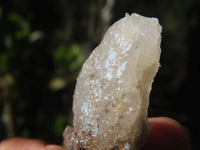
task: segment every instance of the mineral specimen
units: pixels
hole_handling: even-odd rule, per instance
[[[147,122],[147,113],[149,102],[149,96],[153,79],[159,67],[161,32],[161,27],[159,24],[158,19],[145,17],[135,14],[130,15],[126,14],[126,16],[115,23],[109,28],[102,41],[85,62],[78,77],[74,95],[73,107],[74,119],[74,128],[67,127],[64,132],[64,145],[67,150],[75,150],[79,149],[90,150],[137,150],[141,145],[148,134],[149,126]]]

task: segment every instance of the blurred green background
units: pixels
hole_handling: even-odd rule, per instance
[[[8,137],[17,136],[31,138],[38,138],[56,144],[62,144],[62,133],[66,125],[72,125],[72,121],[73,115],[71,111],[72,105],[72,99],[76,78],[81,68],[82,64],[94,47],[97,46],[108,27],[117,20],[125,16],[126,12],[131,13],[135,12],[145,16],[160,18],[160,23],[163,27],[162,38],[162,46],[161,67],[154,82],[149,111],[149,116],[167,116],[175,119],[182,123],[187,129],[190,135],[192,147],[195,150],[199,148],[200,131],[199,113],[200,67],[199,55],[200,13],[200,0],[95,0],[27,0],[1,0],[0,3],[0,141]]]

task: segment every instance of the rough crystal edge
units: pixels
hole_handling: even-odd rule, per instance
[[[140,128],[144,130],[138,130],[138,132],[141,132],[137,134],[138,136],[134,138],[134,143],[136,143],[136,145],[133,145],[135,146],[130,149],[135,150],[136,150],[140,148],[144,143],[146,139],[147,138],[143,138],[148,136],[146,135],[148,135],[151,128],[151,126],[148,122],[146,117],[146,120],[143,120],[144,118],[141,120],[141,118],[139,118],[136,120],[136,124],[140,124],[142,127]],[[73,132],[73,128],[72,128],[68,126],[67,126],[64,132],[63,136],[65,137],[65,142],[63,143],[66,143],[65,146],[67,149],[68,150],[72,150],[81,149],[83,150],[78,143],[78,139],[74,139],[74,138],[76,134],[74,130]],[[68,139],[72,139],[71,140],[70,144],[67,144],[68,142],[66,137],[68,137]],[[158,26],[159,24],[158,19],[154,17],[151,18],[154,19],[158,22]],[[129,15],[130,14],[126,13],[125,17],[129,17]],[[132,13],[138,16],[142,16],[135,13]],[[162,28],[160,25],[160,33],[162,29]],[[159,67],[159,62],[157,63],[158,67]],[[113,150],[115,149],[111,149],[109,150]]]

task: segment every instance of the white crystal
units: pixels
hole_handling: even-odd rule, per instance
[[[158,19],[145,17],[135,14],[130,15],[126,14],[126,16],[115,23],[108,30],[99,46],[95,49],[87,60],[86,60],[78,77],[74,97],[73,105],[74,121],[73,119],[74,128],[68,127],[65,129],[64,136],[64,144],[67,150],[75,150],[79,149],[94,150],[134,150],[138,149],[148,133],[147,112],[149,101],[149,96],[153,79],[159,67],[161,32],[161,27],[159,24]]]

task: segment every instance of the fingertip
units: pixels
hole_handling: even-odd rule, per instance
[[[44,142],[40,140],[36,140],[21,138],[9,138],[11,139],[7,139],[1,142],[0,146],[0,150],[22,150],[26,149],[29,150],[27,149],[36,150],[44,150],[45,143]]]
[[[0,143],[0,150],[64,150],[64,148],[60,146],[56,145],[45,145],[47,144],[43,141],[39,140],[28,139],[22,138],[10,138],[5,140]]]
[[[66,150],[62,147],[57,145],[47,145],[44,147],[48,150]]]
[[[159,149],[166,150],[189,150],[190,148],[190,142],[188,134],[186,129],[179,123],[177,121],[170,118],[164,117],[156,117],[152,118],[149,118],[149,124],[150,122],[152,126],[152,130],[151,130],[147,141],[144,147],[144,149],[145,149],[152,150],[150,149],[157,150],[161,150]]]

